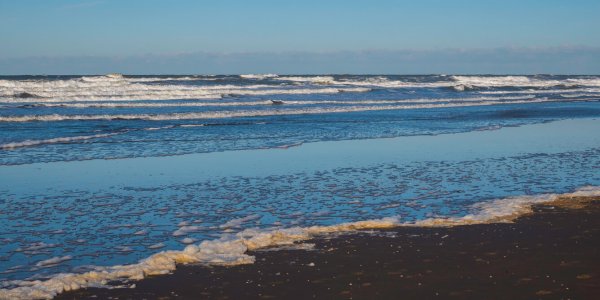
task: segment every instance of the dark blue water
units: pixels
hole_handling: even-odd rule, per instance
[[[111,75],[88,77],[76,76],[32,77],[0,77],[0,163],[6,165],[38,162],[173,155],[191,153],[278,147],[316,141],[356,139],[462,132],[490,127],[519,125],[567,118],[597,116],[600,112],[597,102],[600,95],[600,78],[586,76],[347,76],[130,76]]]

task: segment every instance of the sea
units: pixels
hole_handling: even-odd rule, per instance
[[[128,286],[145,276],[170,273],[178,264],[234,265],[254,262],[247,250],[275,249],[282,247],[310,251],[311,245],[302,242],[316,235],[395,226],[445,226],[485,222],[496,217],[526,211],[531,204],[556,198],[558,194],[600,196],[600,76],[550,75],[416,75],[291,75],[271,74],[166,76],[109,74],[90,76],[0,76],[0,298],[51,298],[62,291],[88,287]]]

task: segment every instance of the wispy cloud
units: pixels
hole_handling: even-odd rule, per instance
[[[416,50],[380,50],[324,52],[281,52],[215,53],[207,52],[121,56],[30,57],[26,58],[0,59],[0,72],[4,74],[99,74],[115,72],[131,74],[228,74],[251,73],[305,74],[328,73],[379,74],[536,74],[544,73],[561,74],[600,74],[600,48],[567,46],[563,47],[531,48],[450,49]]]

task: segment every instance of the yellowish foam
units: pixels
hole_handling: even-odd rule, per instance
[[[211,265],[224,265],[228,266],[253,263],[255,258],[246,251],[289,245],[323,234],[370,229],[382,229],[403,226],[450,226],[512,221],[519,216],[532,212],[532,205],[575,197],[600,197],[600,187],[589,186],[583,187],[572,193],[511,197],[473,205],[474,213],[461,217],[433,218],[412,222],[400,222],[399,218],[387,218],[355,222],[326,226],[298,227],[268,231],[248,229],[233,235],[225,235],[218,239],[204,241],[197,245],[190,245],[180,251],[164,251],[153,255],[135,264],[106,267],[98,267],[93,271],[80,274],[59,274],[47,280],[41,281],[18,281],[14,289],[0,289],[0,299],[50,299],[62,292],[89,287],[107,287],[107,282],[122,280],[140,280],[148,276],[166,274],[175,270],[177,264],[186,264],[195,263]]]

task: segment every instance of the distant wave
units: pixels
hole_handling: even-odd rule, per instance
[[[539,88],[556,87],[570,88],[585,87],[600,87],[600,79],[596,78],[570,78],[562,80],[554,79],[546,79],[524,76],[451,76],[450,78],[457,83],[464,86],[487,87],[535,87]]]
[[[330,76],[281,76],[276,78],[277,80],[286,81],[317,84],[333,84],[336,82],[335,81],[334,77]]]
[[[482,91],[478,91],[478,94],[491,95],[495,95],[518,94],[529,94],[533,93],[538,94],[561,94],[576,93],[580,93],[597,94],[594,96],[600,96],[600,88],[591,88],[593,87],[585,88],[575,88],[566,90],[564,89],[556,89],[551,87],[548,89],[533,89],[511,90],[504,90]]]
[[[206,79],[201,77],[192,77],[188,76],[180,77],[127,77],[121,74],[115,73],[101,76],[84,76],[80,78],[81,81],[88,82],[150,82],[173,81],[189,81],[191,80]]]
[[[573,98],[590,97],[600,97],[600,94],[596,93],[563,93],[565,94],[560,94],[561,97],[566,98]]]
[[[452,86],[452,89],[455,91],[461,92],[466,91],[470,91],[479,89],[476,87],[471,85],[467,85],[459,84],[460,85],[456,85]]]
[[[556,79],[544,79],[525,76],[455,76],[443,77],[442,80],[427,82],[393,80],[383,76],[355,78],[341,78],[337,79],[333,76],[278,76],[275,80],[309,84],[330,85],[362,86],[388,88],[451,88],[457,91],[466,91],[481,88],[506,87],[531,87],[538,88],[559,87],[566,88],[589,87],[600,87],[600,78],[572,78],[560,80]]]
[[[552,77],[542,78],[527,76],[456,76],[438,77],[425,80],[420,80],[397,77],[375,76],[287,76],[272,74],[245,74],[227,84],[211,84],[196,82],[187,83],[186,81],[206,80],[210,77],[128,77],[119,75],[101,76],[89,76],[69,79],[47,80],[43,79],[19,80],[0,79],[0,102],[19,102],[36,100],[40,102],[141,100],[216,99],[231,95],[250,96],[300,94],[331,94],[347,92],[354,93],[368,92],[373,89],[442,88],[449,88],[459,92],[470,91],[480,93],[491,92],[506,93],[511,91],[485,91],[491,88],[503,88],[534,89],[542,93],[549,93],[550,89],[562,92],[573,90],[596,89],[600,88],[600,78],[577,78],[557,79]],[[262,80],[267,78],[281,83],[270,83]]]
[[[317,114],[368,111],[388,110],[411,109],[436,108],[475,106],[505,104],[528,103],[559,101],[545,98],[535,98],[537,99],[506,101],[483,101],[473,102],[469,101],[456,103],[428,103],[422,104],[400,105],[358,106],[326,107],[321,107],[298,109],[256,110],[228,111],[194,112],[186,113],[158,114],[114,114],[92,115],[61,115],[57,114],[41,115],[9,116],[4,116],[0,117],[0,122],[20,122],[43,121],[84,120],[150,120],[154,121],[169,120],[204,119],[269,116],[284,115]]]
[[[367,88],[339,87],[285,87],[274,85],[194,85],[148,84],[137,82],[124,81],[118,78],[98,79],[77,79],[48,81],[30,80],[19,81],[11,80],[0,80],[0,101],[7,102],[21,102],[26,98],[44,98],[35,100],[46,102],[69,101],[128,100],[163,100],[186,99],[218,99],[228,95],[253,95],[318,94],[331,94],[343,92],[354,92],[358,93],[371,91]],[[152,78],[139,78],[147,81]]]
[[[332,76],[278,76],[275,80],[292,82],[298,84],[334,85],[337,86],[356,86],[376,88],[397,88],[420,87],[425,86],[428,84],[421,84],[389,79],[381,76],[375,77],[353,78],[342,78],[337,80]],[[428,85],[435,84],[433,82]]]
[[[200,263],[210,265],[232,265],[251,264],[255,262],[255,257],[246,252],[253,250],[292,245],[302,242],[319,235],[342,232],[350,232],[359,230],[392,228],[401,226],[412,227],[443,227],[504,222],[509,222],[524,214],[532,212],[532,205],[575,197],[593,197],[600,196],[600,187],[588,186],[577,189],[574,193],[556,194],[544,194],[532,196],[518,196],[477,203],[471,207],[472,213],[461,217],[439,217],[403,223],[396,217],[337,224],[326,226],[298,227],[272,230],[247,229],[235,234],[225,234],[221,238],[190,245],[181,250],[163,251],[150,256],[134,264],[105,267],[94,267],[90,272],[59,274],[46,280],[28,281],[13,281],[11,289],[0,289],[0,299],[36,299],[41,298],[50,299],[62,292],[89,287],[107,287],[107,282],[141,280],[148,276],[167,274],[175,270],[178,264]],[[53,258],[40,262],[42,266],[68,260],[69,256]],[[251,215],[245,218],[231,220],[228,224],[237,224],[256,217]]]
[[[410,103],[426,103],[449,102],[466,102],[489,101],[502,101],[531,99],[536,97],[533,95],[521,95],[517,96],[491,97],[448,98],[428,98],[412,99],[390,100],[304,100],[300,101],[288,100],[241,101],[223,102],[225,101],[213,102],[136,102],[74,102],[52,103],[27,104],[14,106],[18,108],[54,107],[77,108],[140,108],[145,107],[149,108],[170,107],[219,107],[242,106],[271,106],[275,103],[287,106],[308,105],[366,105],[387,104]]]
[[[242,77],[240,78],[249,79],[253,79],[260,80],[277,77],[279,76],[276,74],[243,74],[238,76]]]
[[[170,125],[158,127],[150,127],[138,129],[129,129],[116,132],[99,134],[80,136],[59,137],[47,139],[33,140],[31,139],[22,141],[0,144],[0,150],[10,150],[20,148],[28,147],[32,147],[51,144],[64,144],[97,139],[110,137],[124,134],[129,132],[138,131],[151,131],[174,128],[177,127],[205,126],[207,124],[200,124],[198,125],[182,125],[178,126],[174,125]]]

